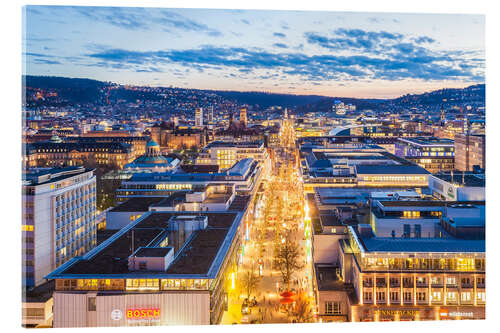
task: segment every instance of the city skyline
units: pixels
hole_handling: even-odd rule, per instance
[[[224,90],[254,91],[366,98],[392,98],[408,93],[418,93],[444,88],[459,88],[484,82],[484,19],[483,15],[408,14],[232,10],[41,6],[26,6],[25,10],[23,38],[23,74],[83,77],[124,84]]]

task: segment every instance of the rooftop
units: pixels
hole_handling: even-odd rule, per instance
[[[187,212],[149,212],[114,235],[99,246],[82,257],[76,257],[51,273],[48,278],[69,278],[102,276],[108,278],[143,276],[154,278],[172,277],[181,274],[212,276],[217,272],[212,272],[212,267],[219,269],[222,261],[219,257],[219,251],[225,255],[234,237],[241,218],[241,213],[233,212],[223,213],[203,212],[202,216],[207,216],[208,224],[206,229],[194,231],[188,238],[184,240],[175,254],[174,261],[168,268],[166,272],[155,272],[147,271],[143,272],[129,271],[128,264],[128,257],[133,253],[133,249],[144,248],[145,254],[167,251],[160,249],[148,249],[154,246],[162,236],[169,232],[168,227],[169,221],[172,216],[184,216]]]
[[[433,137],[415,137],[413,138],[399,138],[400,142],[401,141],[407,142],[423,146],[453,146],[454,144],[454,140],[450,139]]]
[[[262,140],[260,141],[249,141],[245,142],[235,141],[230,142],[226,141],[214,141],[205,146],[204,150],[207,149],[223,147],[228,147],[249,148],[259,148],[263,146],[263,142]]]
[[[460,186],[475,187],[485,187],[485,182],[486,182],[484,174],[477,174],[469,173],[457,172],[453,174],[453,178],[451,173],[441,173],[432,175],[442,180],[450,183],[454,183]]]
[[[485,252],[485,240],[465,240],[453,238],[399,238],[375,237],[362,237],[361,239],[367,252],[430,252],[449,253],[472,252]]]
[[[165,199],[165,197],[132,197],[126,201],[110,210],[110,212],[147,212],[150,206],[159,202]]]
[[[391,207],[442,207],[446,206],[450,207],[455,206],[458,204],[464,204],[464,207],[471,208],[466,206],[467,204],[472,205],[483,205],[486,203],[483,201],[478,201],[456,202],[449,201],[431,200],[392,200],[388,201],[379,201],[382,206]]]
[[[192,164],[184,164],[180,166],[181,170],[186,173],[214,173],[218,172],[219,168],[219,166],[218,165],[214,165]]]
[[[173,248],[171,247],[140,247],[134,254],[135,257],[165,257],[169,252],[173,250]]]
[[[337,267],[331,266],[327,266],[315,264],[316,279],[319,291],[345,290],[347,287],[342,280],[339,280],[337,276]]]
[[[357,174],[392,174],[396,175],[405,174],[412,175],[416,174],[423,175],[430,174],[430,172],[419,166],[413,165],[356,165]]]
[[[73,166],[69,167],[63,167],[32,169],[22,175],[23,179],[26,183],[23,185],[39,185],[51,183],[55,182],[94,170],[95,169],[87,169],[81,166]]]

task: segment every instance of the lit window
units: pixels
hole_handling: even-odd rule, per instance
[[[470,302],[471,300],[471,293],[469,292],[462,292],[461,295],[461,302]]]

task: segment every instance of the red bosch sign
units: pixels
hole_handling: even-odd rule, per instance
[[[160,309],[158,308],[153,308],[139,309],[135,308],[137,309],[127,309],[126,314],[127,319],[137,319],[141,320],[148,319],[159,319],[160,315]]]

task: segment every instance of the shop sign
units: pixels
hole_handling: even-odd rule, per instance
[[[392,317],[397,315],[400,317],[414,317],[418,314],[418,310],[407,310],[403,309],[399,310],[388,310],[385,309],[381,310],[375,310],[375,313],[382,317]]]
[[[449,312],[448,309],[440,309],[439,313],[440,317],[440,319],[455,318],[459,317],[462,318],[473,318],[473,312],[465,312],[457,311]]]
[[[123,315],[122,311],[118,309],[114,309],[113,311],[112,309],[111,315],[111,319],[116,321],[120,320],[123,316]]]
[[[452,187],[448,187],[448,196],[452,199],[456,198],[455,197],[454,192],[454,188]]]
[[[126,314],[127,319],[132,320],[159,320],[160,316],[160,309],[158,308],[133,308],[131,309],[127,309]]]

